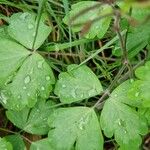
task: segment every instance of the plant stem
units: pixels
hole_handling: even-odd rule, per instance
[[[123,72],[126,67],[126,65],[123,65],[121,69],[119,71],[114,79],[110,85],[104,92],[102,96],[100,98],[95,104],[93,107],[93,108],[97,108],[97,110],[99,106],[99,102],[100,104],[106,97],[110,95],[110,93],[114,87],[116,83],[120,76]]]
[[[16,134],[16,135],[20,133],[16,132],[3,128],[0,128],[0,130],[8,133],[15,134]],[[25,137],[26,136],[21,135],[22,138],[31,144],[32,142],[32,141]]]

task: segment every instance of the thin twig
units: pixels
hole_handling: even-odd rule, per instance
[[[114,87],[116,85],[117,81],[123,72],[126,67],[126,65],[123,65],[121,69],[119,71],[110,85],[104,92],[102,96],[100,98],[95,104],[93,107],[93,108],[97,108],[97,110],[99,106],[99,102],[100,104],[104,99],[110,95],[110,93]]]

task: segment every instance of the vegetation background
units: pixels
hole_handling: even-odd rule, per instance
[[[78,0],[0,0],[0,138],[0,150],[22,150],[26,149],[35,150],[115,150],[137,150],[141,149],[146,150],[150,150],[150,91],[150,52],[150,0],[91,0],[86,1]]]

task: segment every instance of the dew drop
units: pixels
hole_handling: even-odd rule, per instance
[[[79,125],[79,129],[82,130],[83,130],[83,126],[81,125]]]
[[[139,92],[136,92],[135,95],[135,97],[138,97],[139,96]]]
[[[119,95],[115,94],[114,97],[117,97]]]
[[[42,69],[43,67],[43,61],[39,61],[38,64],[38,68]]]
[[[76,98],[76,94],[75,90],[72,90],[71,95],[73,98]]]
[[[91,89],[90,91],[89,89],[88,95],[91,96],[95,94],[95,89]]]
[[[25,85],[23,88],[24,90],[27,89]]]
[[[81,118],[78,125],[79,125],[79,129],[82,130],[83,130],[85,125],[86,125],[88,121],[88,117],[84,118]]]
[[[55,46],[55,51],[59,51],[59,48],[57,44]]]
[[[33,68],[31,68],[30,73],[31,75],[33,72]]]
[[[49,81],[50,80],[50,76],[46,76],[46,80]]]
[[[31,96],[31,94],[29,93],[27,93],[27,96]]]
[[[100,26],[96,26],[96,29],[100,28],[98,27]]]
[[[28,84],[30,81],[31,80],[29,75],[25,77],[24,82],[26,84]]]
[[[84,97],[83,93],[81,93],[80,96],[82,99]]]
[[[134,81],[134,79],[130,79],[130,83],[133,83]]]
[[[19,94],[17,98],[20,99],[21,99],[21,96]]]
[[[41,89],[43,91],[46,89],[42,86]]]
[[[8,99],[4,93],[2,91],[0,94],[0,99],[5,105],[7,103],[7,99]]]
[[[29,25],[28,23],[28,29],[30,29],[34,28],[34,25],[30,23]]]
[[[21,20],[25,20],[28,15],[29,17],[29,14],[27,13],[22,13],[24,14],[20,15],[20,18]]]
[[[37,32],[33,32],[32,36],[35,37],[36,33]]]
[[[64,88],[66,88],[66,85],[64,84],[61,86]]]

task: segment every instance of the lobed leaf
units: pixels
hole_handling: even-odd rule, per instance
[[[50,115],[48,123],[51,129],[49,132],[48,137],[53,148],[57,150],[74,150],[72,149],[81,150],[102,150],[103,148],[103,140],[98,119],[93,109],[85,107],[74,107],[70,108],[60,108],[54,111],[54,113]]]
[[[18,112],[19,111],[8,110],[6,113],[8,119],[16,126],[21,129],[22,129],[27,132],[32,134],[43,135],[48,133],[49,129],[49,127],[47,121],[49,116],[52,112],[51,106],[53,105],[48,101],[49,102],[40,101],[31,109],[30,109],[26,107],[22,110]]]
[[[74,64],[69,66],[68,65],[67,72],[60,73],[59,78],[55,86],[55,91],[54,89],[55,94],[59,96],[61,102],[66,103],[70,103],[82,100],[88,98],[92,97],[99,94],[103,91],[101,84],[97,77],[91,70],[91,69],[86,66],[79,66]]]
[[[136,69],[135,74],[138,79],[139,80],[137,80],[134,82],[133,83],[128,95],[131,99],[136,100],[137,98],[141,100],[142,102],[142,106],[146,107],[150,107],[150,85],[149,87],[150,83],[150,61],[149,61],[144,65],[146,66],[142,66]]]
[[[31,107],[33,107],[37,101],[37,98],[40,97],[45,99],[48,97],[49,93],[52,89],[52,83],[53,85],[55,81],[53,73],[51,69],[44,59],[43,57],[36,53],[35,53],[31,55],[25,60],[20,68],[16,74],[13,78],[12,82],[7,84],[6,86],[1,92],[2,101],[4,105],[6,108],[10,108],[16,110],[20,110],[26,106]]]
[[[72,24],[71,28],[73,32],[77,32],[81,31],[88,22],[90,23],[91,22],[92,24],[89,30],[85,35],[86,38],[91,39],[92,39],[97,36],[98,38],[102,38],[104,36],[108,29],[111,21],[111,17],[106,17],[102,19],[99,19],[95,21],[94,20],[100,17],[100,16],[111,12],[111,8],[109,5],[105,5],[101,6],[100,5],[100,2],[86,1],[81,1],[83,2],[79,2],[73,5],[72,4],[71,10],[67,16],[66,14],[66,16],[63,21],[64,21],[65,24],[70,25],[70,19],[73,19],[72,21],[71,24]],[[85,10],[87,10],[87,12],[83,14],[81,13]],[[92,9],[92,7],[96,6],[97,5],[100,7],[96,7]],[[91,8],[91,9],[92,10],[88,10],[89,8]],[[79,14],[80,12],[80,16]],[[72,18],[76,18],[74,19]],[[77,16],[79,17],[76,17]],[[95,22],[92,22],[93,21]]]
[[[0,138],[0,150],[13,150],[13,148],[10,142],[9,142],[5,139],[4,138]]]
[[[147,45],[148,45],[150,37],[150,29],[149,31],[150,22],[148,21],[144,23],[140,22],[139,23],[139,25],[130,26],[127,38],[127,40],[126,44],[128,52],[129,58],[133,58],[136,55]],[[150,13],[149,9],[145,9],[133,8],[132,11],[132,17],[138,21],[143,21]],[[114,50],[113,49],[113,54],[117,56],[121,56],[122,55],[122,51],[119,43],[117,43]],[[125,25],[123,25],[123,29],[129,28],[128,27],[128,23]],[[122,19],[122,23],[125,22],[125,19]]]
[[[128,92],[123,90],[123,85],[121,85],[115,89],[110,96],[110,98],[105,102],[101,115],[100,120],[102,129],[104,130],[104,134],[108,137],[110,138],[111,137],[114,135],[115,139],[120,146],[120,149],[123,150],[128,150],[130,149],[135,150],[139,149],[139,147],[142,141],[141,135],[143,135],[147,133],[148,127],[147,129],[147,124],[140,116],[135,110],[136,109],[132,108],[128,105],[127,105],[130,100],[127,96]],[[126,84],[130,85],[128,87],[130,88],[131,86],[128,81],[128,83],[122,83],[126,85]]]
[[[31,13],[26,12],[24,13],[19,13],[21,12],[13,14],[10,18],[8,29],[8,32],[10,36],[23,45],[27,48],[30,49],[38,49],[43,43],[48,36],[52,29],[45,24],[44,22],[45,20],[43,16],[41,20],[40,19],[39,25],[36,23],[38,23],[36,19],[36,15]],[[33,48],[34,39],[36,35],[36,31],[37,33],[37,35],[35,43]],[[38,25],[38,30],[36,30],[37,26]]]
[[[45,138],[47,139],[43,139],[35,142],[32,142],[30,149],[31,150],[54,150],[51,146],[48,138]]]
[[[17,135],[11,135],[5,136],[5,139],[12,144],[13,150],[26,150],[26,147],[24,142],[21,136],[19,134]]]

